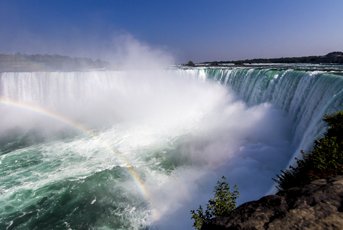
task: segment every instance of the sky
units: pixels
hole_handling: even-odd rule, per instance
[[[195,62],[236,60],[258,58],[290,57],[316,55],[324,55],[333,51],[343,51],[343,0],[338,0],[322,1],[322,0],[301,1],[297,0],[277,1],[267,0],[225,0],[205,1],[153,0],[147,1],[132,0],[128,1],[120,0],[81,0],[0,0],[0,53],[13,54],[17,52],[29,54],[57,54],[78,57],[99,58],[110,61],[120,59],[116,54],[123,38],[128,37],[155,51],[165,52],[173,56],[175,63],[184,63],[190,60]]]

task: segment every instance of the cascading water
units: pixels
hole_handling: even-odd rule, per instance
[[[267,193],[273,185],[271,178],[288,164],[301,149],[310,149],[313,139],[324,133],[323,115],[342,109],[343,77],[318,70],[283,70],[236,68],[206,68],[176,69],[168,70],[144,71],[126,71],[2,73],[0,77],[0,155],[0,229],[191,229],[190,210],[195,209],[212,197],[212,191],[216,181],[224,174],[231,185],[237,184],[241,194],[240,203],[259,198]]]
[[[302,149],[307,150],[311,147],[314,139],[323,133],[325,124],[322,120],[325,114],[330,114],[343,109],[343,80],[342,76],[331,74],[321,71],[298,71],[290,69],[286,70],[254,69],[203,69],[199,75],[212,79],[226,85],[232,89],[250,106],[252,106],[267,102],[272,104],[283,110],[287,116],[291,119],[294,125],[294,129],[292,133],[292,143]]]

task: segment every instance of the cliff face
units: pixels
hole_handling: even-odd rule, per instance
[[[279,192],[275,195],[266,196],[257,201],[248,202],[241,205],[233,211],[225,213],[224,216],[217,217],[212,219],[203,225],[202,230],[229,229],[260,230],[261,229],[277,230],[300,229],[343,229],[343,176],[337,176],[313,181],[311,184],[286,190]]]

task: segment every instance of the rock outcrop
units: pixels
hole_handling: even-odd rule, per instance
[[[248,202],[241,205],[234,210],[226,213],[222,216],[214,218],[207,222],[202,226],[202,230],[228,229],[257,230],[263,229],[276,230],[301,229],[343,229],[343,175],[314,181],[310,184],[300,187],[293,188],[279,192],[275,195],[266,196],[257,201]]]

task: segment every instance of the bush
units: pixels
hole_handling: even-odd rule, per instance
[[[301,151],[303,158],[299,159],[295,158],[297,161],[297,167],[290,166],[288,170],[281,170],[282,174],[277,176],[278,179],[273,179],[277,184],[278,191],[307,184],[314,180],[337,175],[343,175],[343,111],[339,112],[331,115],[325,115],[324,120],[327,124],[328,128],[323,138],[319,138],[314,141],[314,147],[312,151],[306,154],[302,151]]]
[[[187,64],[187,66],[193,66],[194,68],[195,64],[191,61],[190,60]]]
[[[213,217],[221,216],[225,212],[230,211],[236,208],[236,200],[239,196],[238,188],[235,184],[234,188],[237,190],[231,193],[229,184],[225,180],[227,179],[223,176],[222,178],[224,182],[218,181],[214,191],[214,198],[209,200],[209,204],[206,204],[207,208],[204,213],[203,209],[201,205],[199,205],[199,209],[195,211],[193,210],[190,211],[192,215],[191,219],[194,219],[193,227],[200,230],[204,221],[209,220]]]
[[[235,61],[234,64],[239,66],[243,66],[244,65],[243,61]]]

